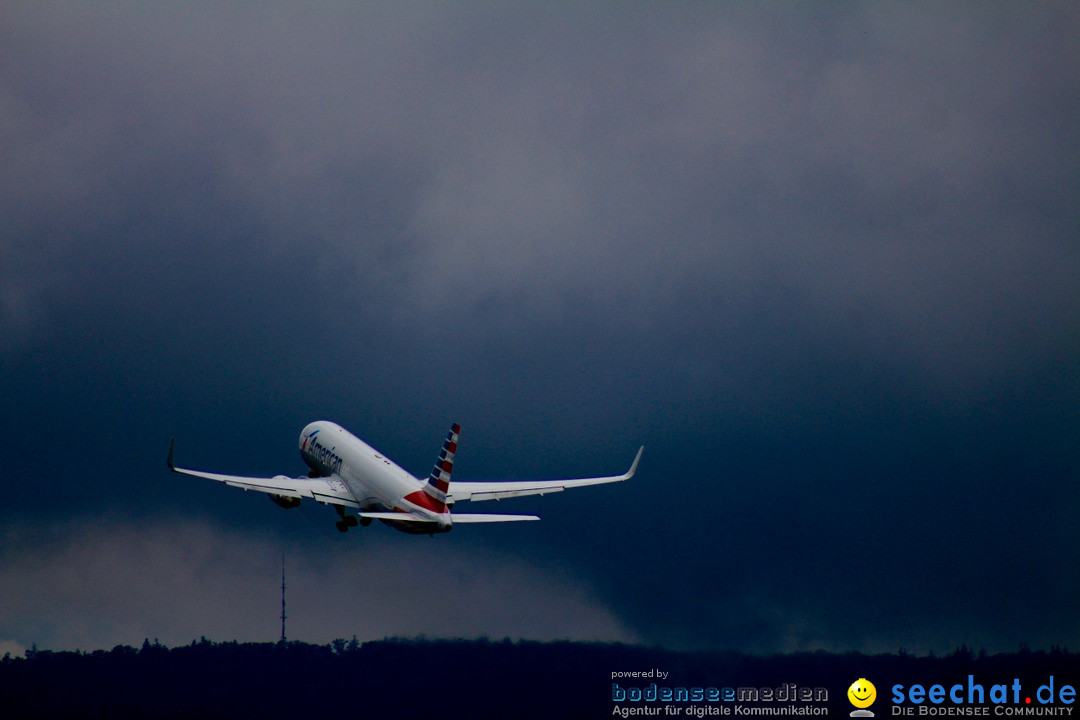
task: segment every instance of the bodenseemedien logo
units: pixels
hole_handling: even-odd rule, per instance
[[[791,682],[784,682],[777,686],[754,687],[750,686],[734,687],[717,684],[708,687],[663,685],[652,682],[644,686],[623,686],[614,680],[626,677],[639,677],[669,679],[669,672],[657,669],[643,671],[612,671],[612,715],[625,718],[633,716],[703,717],[724,716],[828,716],[828,689],[821,687],[803,687]]]
[[[850,713],[850,717],[874,717],[874,713],[868,709],[874,702],[876,698],[876,688],[871,682],[864,678],[859,678],[848,688],[847,695],[848,699],[856,709]]]

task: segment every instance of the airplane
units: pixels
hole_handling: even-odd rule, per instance
[[[456,502],[494,500],[531,495],[542,495],[571,488],[625,481],[635,475],[644,447],[639,449],[628,471],[617,476],[538,481],[450,482],[461,425],[452,425],[433,468],[426,481],[415,477],[339,425],[328,421],[317,421],[307,425],[299,435],[300,456],[310,469],[308,476],[261,478],[227,475],[177,467],[174,463],[175,437],[170,440],[167,464],[170,471],[212,480],[235,487],[266,493],[275,504],[286,509],[296,508],[304,497],[334,507],[340,517],[335,526],[343,533],[358,525],[369,526],[374,519],[408,534],[430,534],[449,532],[455,523],[484,523],[540,520],[538,516],[526,515],[452,513],[451,508]],[[348,514],[346,508],[358,509],[356,514]]]

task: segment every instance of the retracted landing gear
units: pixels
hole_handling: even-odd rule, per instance
[[[341,519],[335,523],[339,532],[343,533],[347,532],[350,527],[356,527],[360,524],[360,520],[354,515],[346,515],[344,505],[334,505]],[[369,522],[364,524],[370,524],[370,518],[365,518]]]

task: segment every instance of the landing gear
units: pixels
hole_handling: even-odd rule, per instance
[[[350,527],[356,527],[360,524],[360,520],[354,515],[346,515],[344,505],[334,505],[341,519],[335,523],[339,532],[343,533],[347,532]],[[368,521],[365,525],[370,524],[370,518],[364,518]]]
[[[350,527],[356,527],[360,524],[356,516],[348,516],[336,522],[335,525],[339,532],[347,532]]]
[[[360,517],[359,520],[359,524],[364,527],[367,527],[371,525],[373,520],[369,517]]]

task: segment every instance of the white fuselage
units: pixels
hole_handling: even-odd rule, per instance
[[[344,484],[362,510],[400,512],[429,517],[432,523],[400,522],[383,519],[385,523],[405,532],[429,534],[435,532],[445,532],[451,529],[450,513],[433,508],[423,489],[423,482],[337,424],[326,421],[316,421],[306,426],[301,433],[299,443],[301,457],[314,473]]]

